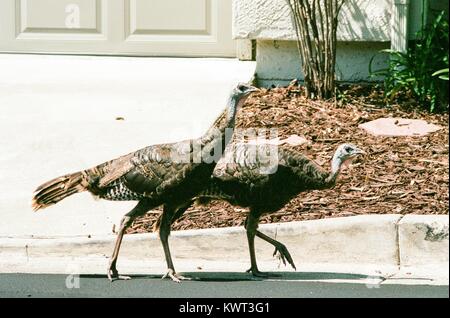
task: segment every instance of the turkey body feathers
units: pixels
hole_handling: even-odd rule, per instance
[[[313,161],[299,153],[288,149],[274,147],[270,145],[257,145],[256,150],[254,145],[232,143],[228,146],[224,156],[218,163],[213,172],[213,177],[207,189],[201,192],[200,197],[225,200],[234,205],[254,208],[260,211],[271,212],[279,210],[291,199],[299,193],[306,190],[321,189],[333,186],[327,179],[330,173],[321,168]],[[255,153],[267,154],[271,152],[272,163],[265,161],[258,157],[254,157]],[[230,161],[228,156],[229,152],[235,155],[234,161]]]
[[[108,200],[119,201],[139,200],[145,198],[155,198],[167,193],[168,197],[172,193],[177,191],[183,180],[192,174],[197,175],[211,174],[214,166],[194,163],[190,160],[195,155],[191,140],[176,143],[153,145],[99,165],[90,169],[62,176],[49,181],[38,187],[35,192],[32,204],[33,210],[38,210],[52,205],[73,194],[81,192],[88,191],[95,196]],[[186,158],[184,162],[179,162],[173,158]],[[187,195],[192,195],[193,187]],[[182,197],[184,193],[178,193],[178,196]]]

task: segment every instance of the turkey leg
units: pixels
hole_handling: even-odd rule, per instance
[[[290,253],[287,248],[284,244],[268,236],[257,230],[256,231],[256,236],[267,242],[275,247],[275,252],[274,250],[273,256],[275,256],[278,252],[284,265],[286,265],[286,259],[292,267],[296,270],[296,267],[290,254]],[[245,228],[248,222],[248,216],[244,223]]]
[[[253,276],[258,277],[264,278],[273,277],[279,277],[280,275],[272,273],[266,273],[260,272],[257,266],[256,257],[255,251],[254,240],[257,230],[259,219],[259,213],[257,213],[253,210],[250,210],[250,213],[247,218],[246,223],[246,229],[249,248],[251,264],[251,268],[246,272],[251,272]]]
[[[172,223],[173,218],[177,215],[181,215],[188,209],[192,202],[189,203],[177,209],[168,205],[164,205],[163,212],[160,225],[159,234],[163,247],[168,269],[167,273],[161,278],[164,279],[168,277],[175,282],[179,283],[183,280],[189,280],[189,279],[178,274],[175,271],[172,259],[169,245],[168,240],[170,233],[170,227]]]
[[[129,212],[122,218],[120,227],[113,252],[110,260],[108,269],[107,274],[108,278],[111,282],[115,279],[122,280],[127,280],[132,279],[128,276],[123,276],[119,274],[116,268],[116,265],[122,241],[124,234],[126,230],[132,223],[135,218],[144,214],[155,206],[151,204],[146,200],[142,200]]]
[[[286,260],[296,271],[296,267],[290,254],[288,250],[284,244],[264,234],[259,231],[256,231],[256,236],[273,245],[275,248],[273,255],[274,256],[278,253],[284,265],[286,266]]]

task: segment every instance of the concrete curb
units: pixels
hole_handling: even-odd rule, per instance
[[[411,215],[405,216],[393,214],[391,215],[369,215],[308,221],[261,225],[259,230],[285,244],[289,250],[299,269],[305,264],[316,264],[320,266],[332,266],[338,263],[340,268],[352,269],[356,266],[376,269],[389,268],[387,275],[399,274],[403,267],[408,268],[408,274],[416,266],[432,266],[447,270],[441,276],[448,281],[448,253],[449,249],[448,226],[448,216],[427,216]],[[244,228],[231,227],[232,228],[192,230],[173,232],[170,241],[176,267],[183,272],[185,264],[190,264],[189,269],[195,269],[195,264],[211,263],[216,271],[222,262],[224,269],[230,264],[248,264],[248,250]],[[87,237],[48,238],[0,238],[0,265],[0,271],[26,270],[27,265],[5,268],[5,263],[15,258],[31,264],[30,260],[49,258],[53,259],[90,260],[101,259],[105,265],[113,247],[115,235]],[[118,265],[151,260],[164,268],[164,256],[157,234],[137,234],[125,236]],[[272,247],[265,242],[257,239],[256,244],[258,262],[269,270],[273,270],[277,263],[272,256]],[[102,266],[101,275],[105,271]]]
[[[399,231],[400,261],[401,266],[426,266],[431,264],[442,263],[444,264],[449,262],[449,220],[448,216],[420,215],[407,215],[398,223]]]

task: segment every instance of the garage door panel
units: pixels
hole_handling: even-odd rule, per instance
[[[210,31],[211,9],[211,1],[209,0],[153,0],[129,0],[131,30],[132,34],[159,34],[164,35],[175,34],[208,34]]]
[[[63,0],[59,1],[51,0],[16,0],[17,4],[16,9],[16,18],[19,23],[21,32],[67,32],[71,30],[78,31],[82,30],[87,31],[97,31],[100,23],[101,15],[97,14],[101,11],[101,1],[97,0]]]
[[[107,17],[106,10],[106,0],[15,0],[15,41],[20,43],[31,41],[30,49],[38,48],[42,46],[46,45],[47,41],[81,41],[85,40],[89,41],[96,40],[104,41],[106,38],[103,33],[106,28],[104,21]]]
[[[122,55],[167,56],[236,56],[236,46],[231,35],[231,0],[0,0],[0,52],[27,52]]]

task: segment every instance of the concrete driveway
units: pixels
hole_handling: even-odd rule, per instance
[[[0,237],[41,237],[112,234],[113,223],[118,225],[122,216],[133,207],[134,202],[118,202],[96,201],[87,193],[76,195],[42,212],[33,213],[30,207],[32,192],[41,183],[63,174],[84,169],[151,144],[175,141],[199,136],[205,131],[224,107],[229,89],[238,82],[250,81],[254,73],[255,63],[227,59],[141,58],[27,55],[0,54],[0,216]]]

